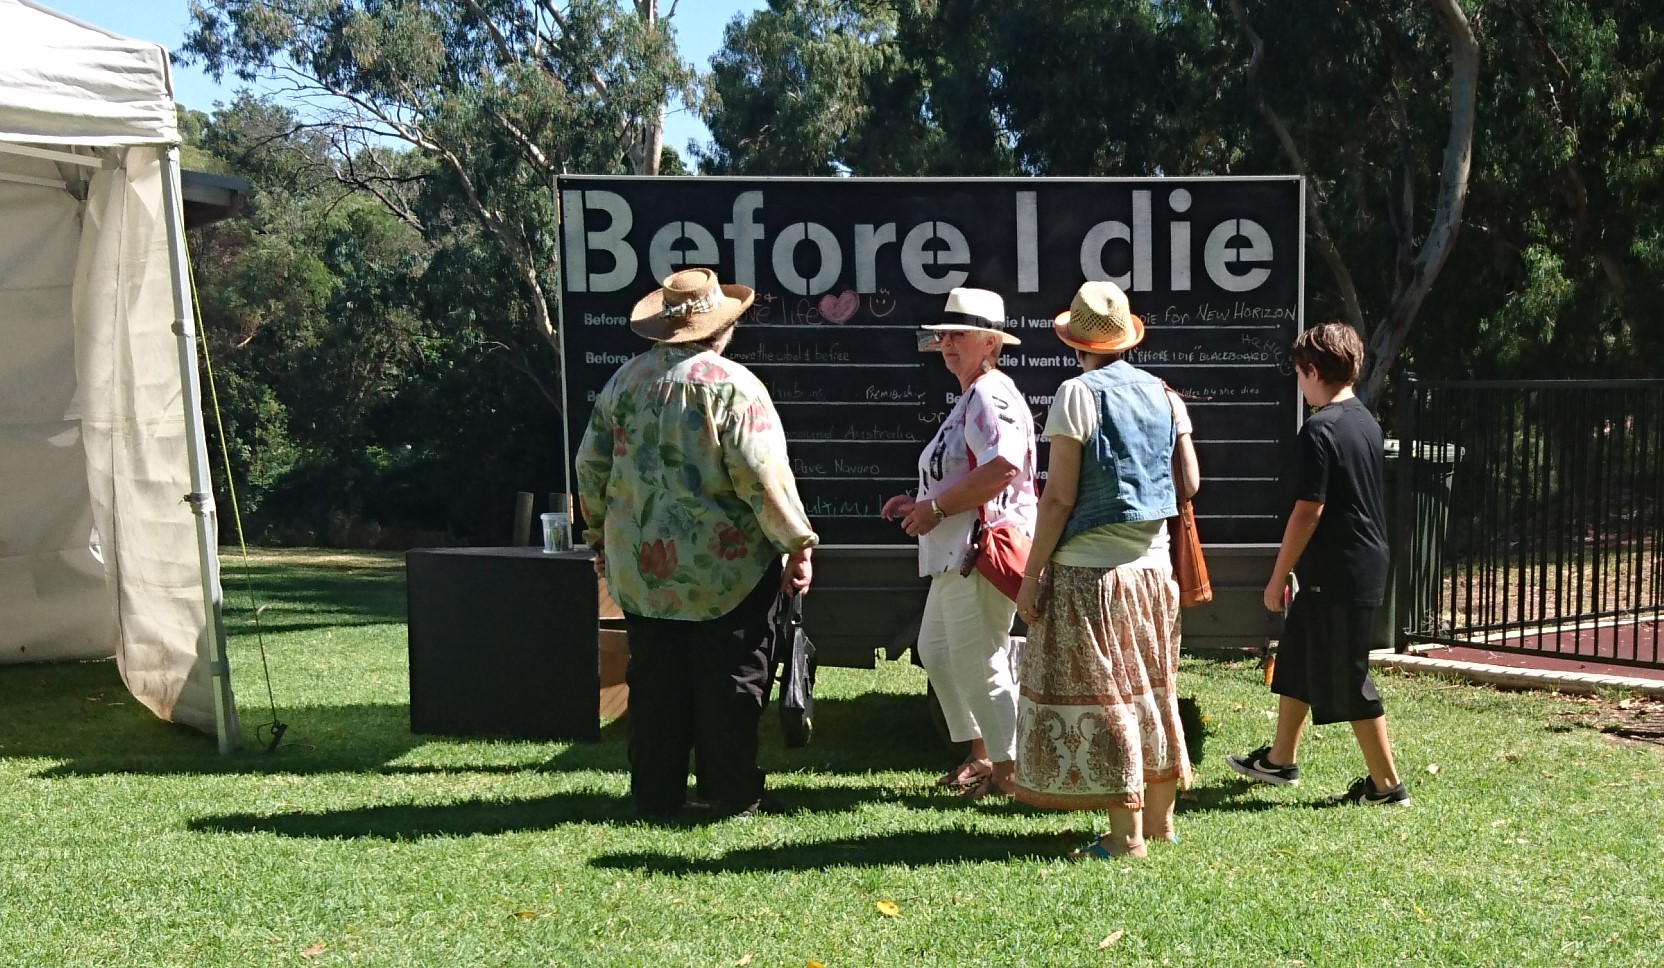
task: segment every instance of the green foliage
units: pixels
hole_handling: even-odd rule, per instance
[[[895,0],[771,0],[767,9],[731,23],[705,82],[712,144],[696,150],[703,171],[778,174],[1252,175],[1288,173],[1292,165],[1247,85],[1251,46],[1225,0]],[[1654,373],[1664,335],[1659,162],[1664,133],[1649,106],[1664,101],[1664,7],[1615,0],[1477,0],[1463,4],[1480,44],[1482,66],[1469,193],[1458,243],[1422,307],[1404,359],[1426,375],[1543,376]],[[1285,122],[1350,280],[1337,278],[1312,245],[1307,274],[1309,319],[1347,317],[1350,284],[1368,325],[1376,323],[1404,291],[1439,202],[1441,161],[1450,125],[1451,43],[1428,4],[1245,0],[1241,8],[1266,45],[1260,79],[1266,102]]]

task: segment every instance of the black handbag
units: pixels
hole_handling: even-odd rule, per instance
[[[777,656],[780,683],[779,706],[784,745],[794,748],[806,746],[812,737],[814,705],[813,692],[816,670],[816,649],[802,626],[802,594],[790,594],[787,600],[780,626]]]

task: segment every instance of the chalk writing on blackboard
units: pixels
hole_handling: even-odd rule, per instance
[[[879,443],[892,442],[922,442],[917,434],[898,425],[886,426],[842,424],[828,429],[796,431],[788,435],[788,442],[850,442],[854,441]]]

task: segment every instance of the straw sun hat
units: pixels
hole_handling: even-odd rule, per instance
[[[1014,345],[1022,342],[1016,337],[1002,330],[1006,319],[1003,298],[989,290],[957,287],[950,290],[943,315],[950,321],[922,327],[926,331],[938,332],[949,331],[968,331],[991,332],[1001,337],[1003,345]]]
[[[717,275],[709,269],[695,268],[677,272],[665,278],[660,288],[638,301],[630,313],[630,324],[633,331],[647,339],[667,343],[693,342],[711,337],[734,323],[753,303],[756,293],[746,286],[720,284]]]
[[[1126,295],[1119,287],[1109,281],[1088,281],[1081,286],[1073,298],[1070,309],[1057,316],[1054,322],[1054,329],[1059,339],[1073,348],[1088,352],[1109,354],[1120,353],[1138,344],[1145,336],[1144,322],[1131,312]]]

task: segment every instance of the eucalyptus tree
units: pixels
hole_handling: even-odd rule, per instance
[[[675,7],[662,11],[654,0],[192,0],[193,27],[180,54],[215,76],[272,77],[291,85],[291,96],[317,98],[322,107],[311,123],[328,132],[334,143],[338,178],[378,198],[391,211],[438,242],[465,219],[494,247],[523,293],[527,327],[552,346],[557,340],[552,299],[557,262],[555,177],[567,172],[658,172],[665,102],[691,84],[690,68],[678,58],[670,23]],[[369,146],[401,142],[433,163],[419,178],[391,169]]]

